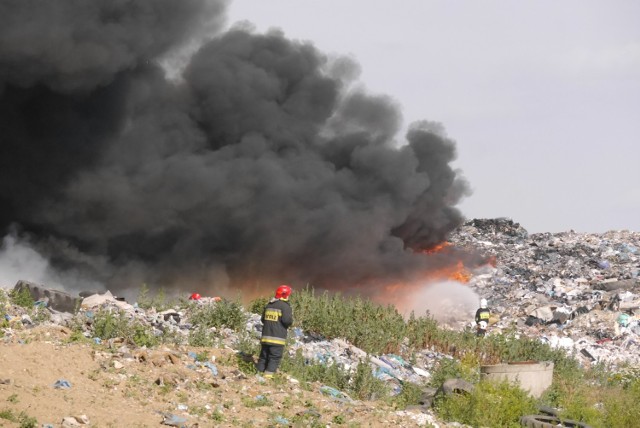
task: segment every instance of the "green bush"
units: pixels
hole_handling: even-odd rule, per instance
[[[364,400],[375,400],[388,399],[390,390],[387,383],[375,377],[368,361],[361,361],[351,372],[341,365],[333,363],[327,364],[322,364],[306,359],[303,355],[299,348],[292,357],[285,352],[281,366],[282,371],[303,382],[317,382],[337,389],[346,393],[353,398]]]
[[[196,347],[213,347],[216,340],[216,335],[210,331],[207,327],[202,326],[198,326],[191,331],[188,337],[188,345]]]
[[[604,399],[604,405],[603,426],[613,427],[630,428],[638,426],[640,411],[640,378],[636,378],[635,380],[630,382],[625,386],[621,388],[614,388]]]
[[[222,300],[211,304],[203,304],[193,303],[189,308],[191,323],[197,326],[209,328],[215,327],[216,328],[227,327],[237,332],[244,331],[248,317],[240,303],[230,301]]]
[[[423,395],[423,390],[420,385],[415,384],[408,382],[402,382],[402,389],[400,394],[390,397],[388,401],[397,409],[404,409],[408,406],[413,405],[418,405]]]
[[[9,294],[11,300],[13,304],[29,309],[33,308],[35,302],[34,301],[28,288],[24,287],[19,288],[11,290]]]
[[[348,298],[338,294],[330,294],[326,291],[317,297],[313,289],[305,289],[292,294],[291,301],[294,312],[295,323],[307,331],[320,334],[330,339],[339,337],[344,338],[354,345],[370,353],[379,354],[399,352],[400,346],[405,335],[406,326],[402,315],[392,306],[381,306],[360,297]]]
[[[460,378],[470,382],[475,382],[479,381],[479,371],[477,366],[473,367],[466,365],[455,359],[443,358],[436,365],[435,370],[432,371],[430,381],[430,385],[435,388],[439,388],[447,379],[456,378]]]
[[[638,425],[638,415],[640,415],[640,380],[636,378],[631,379],[627,378],[627,374],[613,373],[600,367],[580,372],[579,375],[569,377],[565,376],[555,377],[552,387],[542,396],[545,403],[561,409],[560,415],[564,418],[584,422],[594,427],[627,427],[631,428]],[[629,372],[634,373],[635,369]]]
[[[364,400],[372,400],[383,399],[389,396],[390,389],[387,383],[377,378],[373,373],[370,362],[367,360],[365,361],[360,361],[351,377],[351,381],[349,384],[349,390],[351,393],[353,398]]]
[[[301,350],[299,348],[293,356],[285,352],[280,368],[282,372],[288,373],[288,374],[302,382],[319,382],[332,387],[345,391],[349,384],[350,377],[347,371],[341,366],[337,364],[320,364],[309,360],[304,357]]]
[[[439,395],[435,401],[435,408],[438,415],[445,420],[454,421],[472,426],[493,427],[521,427],[519,420],[521,416],[536,413],[537,409],[535,400],[518,387],[505,382],[499,383],[487,381],[483,381],[476,384],[473,392],[466,394],[452,394],[447,396]]]
[[[28,416],[23,410],[19,415],[15,415],[10,409],[0,411],[0,419],[4,419],[11,422],[15,422],[19,423],[19,428],[37,428],[38,422],[36,418]]]
[[[139,290],[138,295],[136,301],[139,307],[143,309],[147,309],[154,308],[159,311],[165,310],[173,306],[177,302],[173,301],[168,301],[166,295],[164,288],[160,288],[155,295],[151,296],[150,289],[146,283],[143,283]]]
[[[153,333],[150,327],[143,324],[136,320],[130,320],[124,311],[119,311],[117,314],[107,310],[103,310],[94,313],[93,320],[93,331],[94,337],[98,337],[104,340],[115,338],[124,338],[125,340],[138,346],[144,346],[151,347],[159,344],[160,340]]]
[[[264,308],[269,301],[269,298],[265,297],[260,297],[256,299],[255,299],[250,303],[249,308],[249,312],[255,314],[262,315]]]

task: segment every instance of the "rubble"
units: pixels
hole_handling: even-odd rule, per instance
[[[575,232],[529,234],[523,227],[509,219],[470,220],[450,236],[449,242],[461,251],[480,254],[488,263],[468,268],[470,275],[466,285],[488,300],[492,314],[488,334],[498,334],[515,329],[519,334],[533,337],[575,357],[585,365],[605,363],[613,369],[627,365],[636,366],[640,363],[640,232],[614,231],[601,234],[583,234]],[[135,348],[123,338],[102,339],[95,335],[95,314],[102,311],[118,314],[149,329],[153,335],[173,334],[177,344],[186,343],[197,327],[191,323],[189,311],[183,306],[159,311],[154,308],[144,309],[115,297],[108,291],[75,297],[21,280],[15,288],[27,287],[36,302],[34,313],[15,305],[6,311],[3,327],[4,341],[14,340],[17,328],[32,328],[43,323],[55,327],[66,336],[72,335],[71,327],[80,327],[84,336],[109,348],[110,352],[95,357],[117,372],[124,372],[131,363],[147,363],[155,367],[180,367],[206,375],[208,384],[217,389],[225,381],[247,379],[243,373],[221,373],[215,359],[201,362],[196,354],[162,349]],[[353,371],[360,362],[369,362],[373,375],[387,383],[392,394],[399,394],[406,382],[423,386],[427,384],[438,361],[449,356],[429,350],[418,351],[410,363],[395,354],[371,355],[339,338],[329,340],[298,328],[291,328],[291,343],[286,350],[292,355],[300,351],[305,359],[327,365],[336,364]],[[247,338],[228,328],[212,328],[218,338],[217,347],[232,349]],[[430,391],[419,405],[403,413],[423,423],[435,423],[428,414],[435,391]],[[167,372],[155,378],[155,384],[179,387],[187,381],[185,373]],[[259,315],[247,313],[246,336],[255,341],[259,339],[262,326]],[[324,385],[320,391],[333,400],[349,403],[354,401],[342,391]],[[202,297],[188,301],[188,307],[220,304],[221,298]],[[60,378],[57,388],[70,388],[71,384]],[[451,390],[468,390],[473,386],[461,385]],[[174,422],[169,417],[164,424]]]
[[[461,226],[448,240],[458,248],[483,254],[485,258],[495,260],[495,266],[483,265],[471,276],[468,285],[489,301],[493,313],[501,317],[490,329],[490,334],[498,334],[516,325],[519,333],[538,338],[576,357],[585,364],[600,362],[615,366],[627,363],[634,365],[640,364],[640,330],[635,323],[640,313],[640,233],[629,231],[611,231],[599,234],[570,232],[529,234],[523,227],[509,219],[474,219]],[[630,326],[621,326],[617,321],[622,314],[629,316]]]
[[[14,291],[19,291],[25,289],[27,289],[35,302],[41,302],[43,305],[60,312],[64,312],[73,313],[77,307],[81,299],[78,297],[74,297],[65,292],[48,288],[42,285],[23,280],[19,280],[14,287]]]

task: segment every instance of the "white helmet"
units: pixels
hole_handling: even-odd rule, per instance
[[[482,298],[480,302],[480,307],[484,309],[487,308],[487,304],[488,304],[486,299],[484,298]]]

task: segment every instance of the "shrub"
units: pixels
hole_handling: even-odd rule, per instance
[[[13,304],[26,308],[33,308],[34,304],[34,301],[28,288],[24,287],[19,288],[11,290],[9,294],[11,300]]]
[[[399,351],[406,329],[403,317],[393,306],[382,306],[360,297],[348,298],[336,294],[323,293],[316,297],[314,290],[308,288],[292,294],[291,301],[295,316],[295,323],[307,331],[318,333],[330,339],[340,337],[346,339],[354,345],[370,353],[381,354]]]
[[[604,407],[603,426],[630,428],[638,425],[638,415],[640,415],[640,379],[636,378],[625,386],[620,388],[616,388],[604,398]]]
[[[472,393],[466,394],[453,394],[446,396],[438,396],[435,402],[435,409],[439,416],[448,421],[454,421],[473,426],[502,427],[520,427],[519,418],[524,415],[535,413],[537,409],[535,400],[518,387],[506,382],[499,383],[487,381],[477,383]]]
[[[302,355],[302,352],[299,348],[293,356],[285,352],[281,365],[281,371],[287,373],[302,382],[320,382],[327,385],[344,391],[348,386],[350,377],[347,371],[341,366],[337,364],[324,365],[308,360]]]
[[[367,360],[365,361],[360,361],[356,367],[349,384],[349,390],[354,398],[365,400],[373,400],[385,398],[389,395],[389,388],[386,383],[375,376],[372,370],[370,362]]]
[[[468,366],[457,360],[448,358],[442,358],[437,364],[435,370],[433,370],[430,380],[430,385],[435,388],[439,388],[447,379],[454,378],[460,378],[470,382],[475,382],[479,381],[479,372],[476,366]]]
[[[400,409],[405,409],[407,406],[420,404],[419,403],[422,398],[423,394],[422,388],[418,385],[407,382],[403,382],[402,385],[402,389],[401,393],[395,396],[390,397],[389,401],[395,408]]]
[[[153,307],[159,311],[162,311],[172,306],[174,302],[168,302],[164,288],[160,288],[158,292],[153,296],[151,296],[150,289],[146,283],[143,283],[139,290],[138,295],[136,301],[139,307],[143,309],[149,309]]]
[[[352,370],[348,370],[340,364],[322,364],[307,360],[299,348],[292,357],[285,352],[281,366],[281,370],[303,382],[318,382],[345,392],[353,398],[368,400],[388,399],[389,395],[389,387],[385,382],[375,377],[371,366],[368,361],[363,360]]]
[[[249,308],[249,312],[255,314],[262,315],[264,308],[269,301],[269,298],[265,297],[260,297],[256,299],[255,299],[250,303]]]
[[[206,327],[202,326],[198,326],[193,330],[191,331],[188,337],[188,345],[196,347],[211,347],[214,345],[216,338],[215,334]]]
[[[245,330],[246,322],[248,317],[244,311],[242,305],[238,302],[223,300],[211,305],[193,304],[189,306],[190,315],[190,319],[193,324],[197,326],[209,328],[215,327],[216,328],[226,327],[238,332]]]
[[[93,332],[94,336],[106,340],[120,337],[125,339],[125,340],[138,346],[145,346],[150,347],[159,344],[159,339],[155,336],[150,328],[136,320],[129,320],[124,310],[116,313],[106,310],[95,312],[93,323]]]

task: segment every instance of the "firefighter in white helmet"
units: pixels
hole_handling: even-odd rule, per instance
[[[477,330],[477,336],[483,337],[486,334],[490,316],[490,311],[488,308],[488,304],[486,299],[482,298],[480,302],[480,308],[476,312],[475,319]]]

